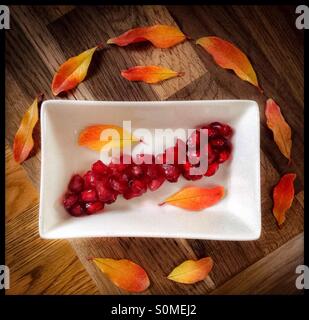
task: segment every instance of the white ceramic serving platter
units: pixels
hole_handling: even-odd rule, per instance
[[[259,238],[261,230],[260,167],[260,145],[259,110],[256,102],[247,100],[183,101],[143,102],[122,102],[49,100],[42,103],[41,116],[42,153],[39,228],[41,238],[122,237],[148,237],[226,240],[253,240]],[[193,182],[180,178],[177,183],[165,183],[155,192],[149,191],[141,197],[127,200],[120,197],[111,205],[105,206],[104,212],[79,218],[73,217],[66,212],[61,203],[61,198],[73,173],[82,173],[90,169],[92,163],[99,159],[100,154],[77,145],[78,134],[85,127],[94,124],[112,124],[122,126],[122,120],[132,120],[132,131],[136,128],[173,128],[194,128],[201,124],[216,121],[229,123],[235,130],[232,140],[233,150],[232,158],[221,166],[214,176]],[[170,205],[158,206],[165,198],[187,185],[212,186],[218,184],[226,187],[226,194],[223,200],[212,207],[198,212],[187,211]]]

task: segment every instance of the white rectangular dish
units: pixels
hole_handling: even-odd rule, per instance
[[[42,147],[39,227],[40,237],[48,239],[94,237],[144,237],[185,238],[223,240],[254,240],[259,238],[261,231],[260,166],[260,128],[259,109],[256,102],[247,100],[183,101],[141,102],[72,101],[64,100],[50,100],[43,103],[41,109],[41,129]],[[198,181],[188,181],[181,177],[177,183],[165,183],[155,192],[149,191],[140,197],[128,200],[118,197],[116,202],[106,207],[102,213],[78,218],[70,216],[63,207],[60,200],[73,173],[87,171],[98,158],[100,154],[77,145],[78,133],[87,126],[94,124],[112,124],[122,126],[122,120],[132,120],[132,128],[173,128],[194,128],[199,125],[216,121],[225,122],[232,126],[235,132],[232,138],[233,150],[231,159],[222,165],[213,177],[205,177]],[[187,185],[209,186],[216,184],[224,185],[227,194],[218,204],[199,212],[189,212],[173,206],[158,206],[165,198]]]

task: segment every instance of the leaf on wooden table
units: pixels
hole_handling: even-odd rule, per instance
[[[257,87],[261,90],[259,86],[256,74],[249,60],[245,54],[233,44],[227,41],[215,36],[208,37],[202,37],[195,42],[200,45],[213,57],[215,61],[220,67],[233,70],[239,78],[252,84]]]
[[[55,75],[52,82],[52,91],[55,96],[62,92],[68,91],[74,88],[85,79],[90,64],[94,53],[100,46],[95,47],[87,50],[76,56],[69,59],[64,63],[60,67],[58,71]]]
[[[283,175],[280,180],[276,186],[274,187],[273,194],[274,207],[273,208],[273,213],[276,219],[279,226],[280,226],[284,223],[285,219],[286,211],[291,207],[294,197],[294,181],[296,177],[296,174],[291,173]]]
[[[147,274],[143,268],[137,264],[129,260],[125,259],[117,260],[106,258],[93,258],[93,261],[97,266],[114,284],[120,288],[130,292],[140,292],[144,291],[149,287],[150,283],[149,279]]]
[[[285,120],[281,112],[280,108],[273,99],[268,99],[266,103],[265,114],[267,121],[267,126],[273,131],[274,139],[282,154],[290,161],[291,159],[291,149],[292,145],[291,134],[291,128]]]
[[[170,69],[158,66],[137,66],[130,68],[121,72],[121,75],[125,78],[130,81],[142,81],[149,84],[154,84],[171,78],[178,77],[184,75],[184,73],[182,72],[177,72]]]
[[[35,127],[38,121],[38,103],[41,102],[43,95],[41,95],[34,99],[32,104],[24,115],[19,128],[16,134],[14,139],[13,150],[14,158],[16,162],[21,163],[26,160],[34,146],[34,141],[32,136],[34,127]]]
[[[110,44],[115,44],[119,46],[127,46],[128,44],[140,42],[149,41],[157,48],[168,48],[173,46],[179,43],[185,41],[186,37],[178,28],[174,26],[164,25],[155,25],[153,26],[143,27],[131,29],[117,37],[108,40],[107,43]]]
[[[214,205],[223,198],[225,192],[223,186],[217,186],[212,188],[192,187],[186,187],[169,197],[163,202],[158,205],[168,204],[192,211],[199,211],[205,209]]]
[[[102,124],[96,125],[89,126],[82,130],[79,136],[78,143],[81,146],[83,146],[95,151],[101,151],[105,145],[109,144],[109,147],[115,147],[121,148],[130,144],[140,142],[140,139],[137,138],[130,133],[125,130],[121,127],[114,125],[107,125]]]
[[[197,261],[192,260],[188,260],[182,263],[178,266],[168,275],[168,279],[177,282],[185,284],[191,284],[195,283],[199,281],[205,280],[209,273],[212,269],[213,265],[213,261],[211,257],[207,257],[201,259]]]

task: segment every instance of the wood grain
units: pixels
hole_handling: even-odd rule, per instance
[[[295,272],[297,266],[304,263],[303,251],[304,241],[304,235],[302,233],[290,240],[282,246],[249,267],[210,293],[214,295],[225,294],[233,295],[238,294],[266,294],[270,292],[273,294],[300,294],[304,291],[296,289],[295,282],[298,275]]]
[[[11,146],[22,115],[38,92],[43,92],[47,98],[54,99],[50,91],[50,84],[54,73],[65,60],[78,54],[82,51],[134,27],[159,23],[176,25],[192,39],[169,49],[157,49],[148,44],[136,44],[123,48],[109,45],[96,53],[86,79],[78,88],[62,98],[71,99],[136,101],[141,100],[248,99],[255,100],[259,104],[261,120],[261,163],[262,235],[258,241],[238,242],[208,241],[177,239],[113,238],[84,239],[68,241],[48,241],[39,239],[37,232],[37,193],[32,184],[38,189],[40,174],[40,152],[23,164],[24,170],[12,162],[10,150],[7,154],[7,205],[6,214],[8,227],[6,255],[11,267],[14,286],[8,294],[25,293],[78,293],[125,294],[104,277],[88,259],[90,256],[132,259],[144,267],[151,277],[151,286],[144,294],[174,294],[299,293],[295,287],[295,265],[302,262],[303,253],[304,209],[303,119],[304,101],[304,42],[303,33],[294,27],[294,7],[232,6],[227,7],[213,6],[118,6],[78,7],[68,6],[42,7],[12,6],[12,28],[6,38],[6,143]],[[234,43],[247,54],[257,73],[264,94],[229,71],[221,69],[205,51],[194,43],[197,38],[209,35],[216,35]],[[293,132],[292,166],[288,166],[286,160],[274,144],[272,134],[265,124],[264,107],[268,97],[273,97],[281,107],[283,113]],[[278,229],[272,213],[271,193],[281,174],[287,172],[293,172],[297,174],[295,199],[282,229]],[[165,276],[177,265],[185,259],[196,259],[211,255],[215,263],[213,270],[207,280],[191,286],[172,283]],[[136,65],[158,64],[185,72],[185,76],[152,86],[127,81],[120,76],[120,70]],[[75,256],[74,251],[94,281],[94,285]],[[274,273],[274,268],[280,268],[280,272]]]
[[[5,258],[6,264],[10,269],[10,289],[5,292],[9,295],[22,294],[75,294],[87,292],[90,294],[96,294],[97,290],[93,283],[74,253],[67,241],[51,241],[39,239],[38,230],[38,196],[37,192],[31,183],[24,169],[14,161],[10,148],[6,146],[6,239]]]

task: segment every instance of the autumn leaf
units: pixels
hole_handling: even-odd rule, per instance
[[[233,70],[240,79],[247,81],[257,87],[261,90],[259,86],[256,74],[249,60],[245,54],[233,44],[229,42],[218,37],[210,36],[212,37],[204,37],[197,40],[196,43],[200,45],[213,57],[215,61],[220,67]]]
[[[34,146],[34,141],[32,136],[34,128],[38,120],[38,104],[42,99],[42,95],[34,99],[32,104],[24,115],[19,128],[15,136],[13,147],[14,158],[16,162],[21,163],[26,160]]]
[[[275,103],[273,99],[268,99],[266,103],[265,114],[267,121],[267,126],[273,131],[274,139],[281,152],[287,159],[291,160],[291,149],[292,145],[291,134],[291,128],[285,120],[282,114],[279,106]]]
[[[150,283],[148,276],[144,269],[137,264],[129,260],[125,259],[117,260],[105,258],[93,258],[93,261],[97,266],[114,284],[120,288],[130,292],[140,292],[144,291],[149,287]]]
[[[168,275],[168,279],[177,282],[187,284],[192,284],[204,280],[212,269],[213,265],[213,261],[211,257],[207,257],[201,259],[197,261],[192,260],[188,260],[182,263],[178,266]]]
[[[284,223],[286,211],[291,207],[294,197],[294,181],[296,177],[296,174],[289,173],[282,176],[280,180],[273,190],[273,200],[274,202],[273,213],[276,219],[279,226],[280,226]]]
[[[136,66],[122,71],[121,74],[123,77],[130,81],[142,81],[149,84],[153,84],[171,78],[181,76],[185,73],[181,72],[176,72],[170,69],[158,66]]]
[[[117,37],[108,40],[106,44],[115,44],[119,46],[127,46],[128,44],[140,42],[149,41],[157,48],[168,48],[173,46],[185,40],[186,37],[177,27],[165,25],[155,25],[153,26],[144,27],[136,28],[132,29],[124,33]]]
[[[109,147],[116,147],[120,148],[128,145],[133,143],[140,142],[140,140],[132,135],[132,134],[128,132],[121,127],[114,125],[107,125],[101,124],[103,125],[94,125],[86,127],[79,135],[78,144],[81,146],[83,146],[95,151],[101,151],[105,145],[109,144]]]
[[[224,194],[224,187],[221,186],[217,186],[212,188],[190,187],[186,187],[181,190],[173,195],[169,197],[163,202],[158,205],[168,204],[176,206],[185,209],[193,211],[199,211],[205,209],[214,205],[223,198]]]
[[[90,64],[94,53],[100,46],[95,47],[90,49],[83,52],[77,56],[68,59],[65,63],[61,65],[58,71],[55,75],[52,82],[52,91],[55,96],[62,92],[65,92],[74,88],[85,79]]]

